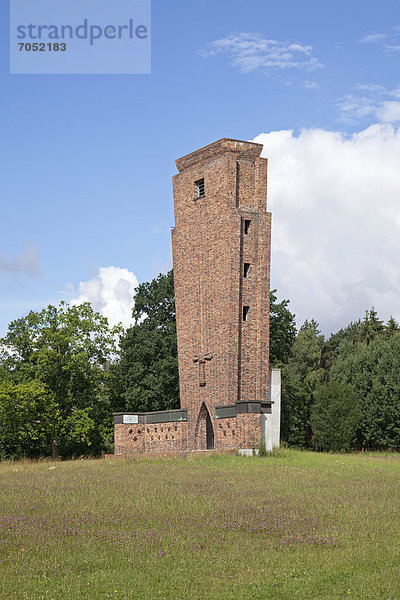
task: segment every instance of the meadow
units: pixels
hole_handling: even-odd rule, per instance
[[[0,464],[0,599],[29,600],[131,599],[212,600],[270,600],[317,599],[400,600],[400,454],[320,454],[283,449],[274,455],[260,458],[216,455],[180,458],[101,460],[81,460],[61,462],[6,462]]]

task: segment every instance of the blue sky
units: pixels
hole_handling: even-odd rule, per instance
[[[317,317],[325,333],[336,330],[374,304],[382,317],[399,316],[397,257],[400,222],[396,171],[400,150],[398,127],[400,116],[400,12],[397,0],[301,0],[227,0],[209,1],[152,0],[152,75],[9,75],[9,14],[7,3],[1,3],[0,69],[1,109],[1,140],[0,335],[5,333],[10,320],[60,300],[88,297],[100,311],[118,316],[118,296],[115,285],[125,297],[134,283],[149,280],[171,266],[170,227],[174,224],[171,180],[176,158],[222,137],[262,140],[270,163],[271,207],[277,234],[272,262],[272,282],[281,297],[289,298],[299,321]],[[365,165],[368,177],[378,163],[383,198],[378,239],[374,181],[361,191]],[[301,196],[294,174],[290,186],[286,185],[294,161],[303,174],[308,173],[307,196]],[[329,218],[327,209],[343,215],[334,224],[342,232],[338,249],[336,230],[325,230],[323,239],[315,235]],[[313,187],[310,182],[318,159],[318,176]],[[383,263],[373,259],[382,255],[382,243],[386,248]],[[304,255],[321,259],[311,263]],[[297,226],[303,217],[302,232]]]

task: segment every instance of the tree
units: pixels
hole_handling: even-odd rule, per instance
[[[270,292],[270,366],[281,366],[287,363],[292,353],[293,344],[296,336],[295,315],[288,310],[289,300],[282,300],[279,304],[277,301],[276,288]]]
[[[355,322],[352,322],[347,326],[339,330],[338,332],[333,334],[325,341],[322,353],[322,365],[325,371],[324,379],[327,381],[329,377],[329,371],[338,356],[340,352],[340,348],[346,343],[350,343],[353,347],[360,343],[360,335],[361,321],[359,320]]]
[[[367,310],[363,321],[360,328],[360,339],[368,344],[378,335],[384,331],[383,322],[382,320],[378,319],[377,313],[373,306],[369,311]]]
[[[320,332],[318,323],[313,319],[310,321],[306,320],[299,330],[293,345],[293,354],[288,363],[288,368],[293,374],[304,386],[309,393],[313,392],[317,384],[322,380],[323,374],[323,369],[321,365],[324,342],[324,337]]]
[[[173,270],[165,275],[161,274],[150,282],[141,284],[137,287],[133,312],[135,323],[122,337],[120,343],[121,353],[119,363],[112,368],[112,380],[110,388],[113,410],[118,411],[149,411],[179,408],[179,384]]]
[[[281,439],[291,446],[303,448],[310,447],[309,401],[309,397],[302,384],[287,367],[282,369],[281,377],[282,386],[281,411]]]
[[[384,327],[384,331],[387,336],[390,337],[395,333],[399,332],[400,331],[400,327],[398,323],[391,315],[387,323]]]
[[[7,350],[6,361],[10,377],[15,384],[28,384],[34,381],[42,385],[44,390],[52,396],[57,416],[52,423],[52,458],[58,458],[59,451],[62,455],[81,454],[90,450],[94,453],[100,452],[103,442],[101,436],[103,432],[102,424],[107,421],[110,427],[110,410],[104,395],[100,393],[108,377],[108,365],[116,355],[116,338],[119,328],[110,329],[106,318],[93,311],[89,303],[76,306],[69,306],[62,301],[58,307],[50,306],[40,312],[31,311],[26,317],[13,321],[9,326],[8,333],[1,342]]]
[[[9,381],[2,381],[0,385],[0,459],[18,458],[22,456],[33,458],[46,454],[51,444],[52,434],[60,417],[57,405],[52,394],[42,384],[37,381],[16,384]]]
[[[324,343],[324,336],[320,334],[317,321],[313,320],[306,320],[299,330],[293,345],[292,356],[282,371],[282,439],[292,445],[303,447],[311,447],[312,441],[311,408],[313,401],[313,394],[316,386],[323,381],[324,373],[322,366],[322,355]]]
[[[331,380],[352,385],[358,397],[361,411],[360,428],[360,441],[363,446],[372,449],[381,449],[392,448],[400,451],[400,333],[395,333],[390,337],[381,334],[369,343],[361,343],[355,348],[349,345],[344,345],[330,372]]]
[[[351,385],[335,382],[326,382],[316,387],[314,394],[314,402],[311,411],[311,417],[314,439],[314,446],[317,450],[338,452],[349,451],[355,448],[357,441],[357,434],[360,423],[360,414],[359,400]]]

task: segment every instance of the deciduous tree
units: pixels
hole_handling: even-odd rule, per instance
[[[40,383],[53,400],[58,417],[53,424],[52,457],[57,459],[59,451],[64,455],[85,453],[90,450],[94,453],[100,452],[102,445],[102,425],[106,420],[110,425],[110,411],[108,403],[101,391],[107,379],[109,362],[116,356],[116,336],[119,329],[110,330],[107,319],[93,311],[89,303],[85,303],[78,306],[69,306],[63,302],[57,307],[50,306],[39,312],[31,311],[27,316],[12,322],[2,343],[7,350],[6,359],[9,374],[14,383],[30,383],[34,381]]]
[[[291,313],[288,307],[290,300],[283,300],[277,303],[277,290],[273,289],[270,294],[270,367],[280,367],[287,363],[292,353],[293,344],[296,337],[295,315]]]
[[[24,383],[14,383],[10,381],[0,381],[0,458],[4,459],[25,457],[34,458],[48,454],[53,440],[60,425],[60,415],[59,408],[52,393],[40,382],[34,380]]]
[[[120,341],[121,352],[120,361],[112,368],[112,382],[110,388],[113,411],[149,411],[179,408],[179,383],[173,274],[172,270],[165,274],[161,274],[150,282],[139,284],[136,293],[133,314],[136,323],[125,332]]]

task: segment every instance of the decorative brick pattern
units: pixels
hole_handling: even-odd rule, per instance
[[[173,179],[174,195],[175,227],[172,231],[172,240],[177,326],[181,409],[187,410],[187,421],[174,423],[151,425],[115,423],[115,442],[116,454],[139,452],[191,451],[208,449],[229,450],[258,446],[261,435],[261,404],[268,404],[269,350],[269,314],[271,215],[266,210],[267,176],[267,160],[260,157],[262,145],[236,140],[222,139],[175,161],[179,172]],[[234,417],[216,419],[216,407],[238,406],[242,407]],[[243,307],[248,307],[245,321]]]

